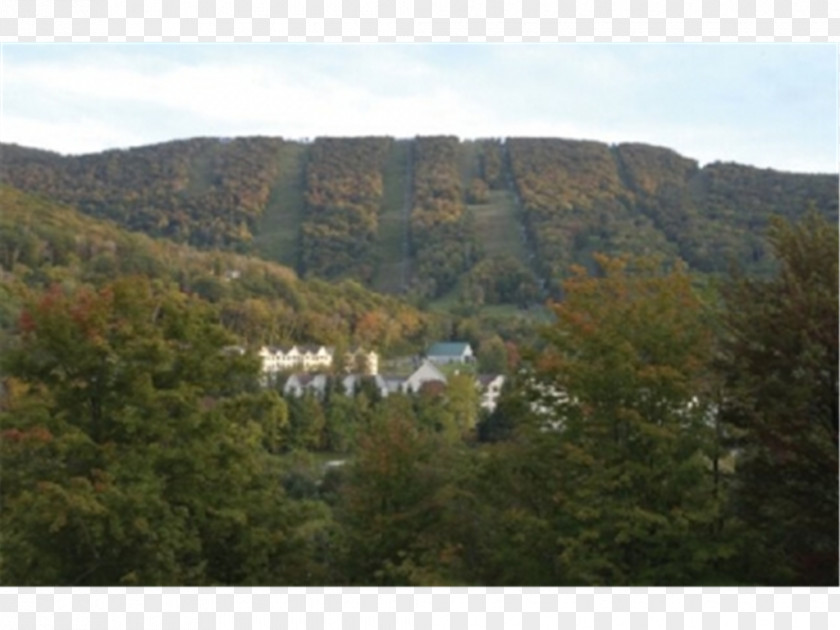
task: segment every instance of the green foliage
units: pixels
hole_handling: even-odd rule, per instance
[[[777,584],[830,585],[838,584],[838,539],[837,534],[838,484],[838,228],[812,212],[796,225],[774,221],[769,239],[782,267],[776,277],[770,280],[736,279],[726,289],[724,353],[721,368],[726,378],[725,415],[741,453],[737,461],[737,488],[734,507],[754,541],[745,550],[746,573],[751,580]]]
[[[525,385],[528,381],[521,370],[506,380],[494,410],[481,419],[477,427],[477,436],[480,442],[494,442],[512,439],[516,428],[523,425],[533,425],[537,422],[532,405],[525,394]]]
[[[486,204],[489,200],[489,187],[482,179],[474,178],[470,183],[467,192],[466,199],[469,204]]]
[[[312,274],[327,278],[353,277],[366,282],[371,280],[375,265],[371,257],[371,247],[378,233],[378,218],[383,192],[382,169],[391,144],[392,138],[318,138],[311,147],[306,174],[306,214],[301,230],[301,267],[304,274]]]
[[[462,299],[465,303],[478,306],[485,304],[514,304],[524,307],[534,302],[540,293],[532,272],[521,262],[510,256],[487,257],[479,262],[464,276],[461,292]]]
[[[234,139],[227,142],[208,138],[173,142],[127,150],[116,150],[76,157],[62,157],[54,154],[38,153],[12,145],[3,146],[4,159],[3,180],[23,190],[35,192],[72,205],[91,215],[111,219],[130,229],[206,247],[247,247],[252,238],[256,222],[266,205],[275,173],[276,158],[284,140],[255,137]]]
[[[458,140],[453,136],[432,136],[415,138],[413,162],[413,208],[411,212],[411,239],[415,268],[414,280],[419,295],[435,297],[442,295],[453,288],[459,275],[471,265],[476,254],[476,250],[464,207],[458,159]]]
[[[320,139],[310,146],[268,139],[198,140],[76,158],[5,146],[3,179],[40,196],[0,184],[0,343],[3,378],[0,402],[0,581],[4,584],[266,584],[551,585],[748,583],[837,584],[838,311],[837,228],[837,183],[835,177],[795,175],[725,164],[703,166],[659,147],[536,139],[461,143],[449,136],[395,143],[387,138]],[[473,375],[449,373],[448,386],[429,384],[416,396],[393,394],[383,399],[370,378],[348,397],[334,378],[323,397],[286,398],[260,384],[257,358],[231,344],[325,342],[342,351],[357,344],[395,356],[412,354],[432,339],[468,339],[477,350],[481,371],[510,373],[496,412],[480,416]],[[377,262],[384,189],[391,202],[411,193],[410,235],[417,295],[457,302],[469,317],[436,316],[364,289]],[[288,268],[256,259],[149,238],[52,202],[57,198],[136,230],[207,246],[246,249],[267,203],[287,246],[301,221],[301,255],[311,278],[302,281]],[[719,273],[731,259],[749,274],[726,285],[721,306],[712,283],[701,297],[679,256],[694,270]],[[544,312],[528,307],[538,296],[533,266],[561,299]],[[762,232],[771,212],[799,218],[809,200],[816,209],[798,226],[774,221],[766,241]],[[536,257],[532,268],[524,245],[505,246],[521,220]],[[287,200],[306,194],[306,214],[286,225]],[[659,253],[659,258],[600,256],[597,252]],[[404,233],[392,208],[388,239]],[[346,459],[346,466],[326,469],[324,458]],[[318,277],[353,277],[334,284]]]
[[[561,295],[561,282],[571,264],[580,264],[594,271],[593,253],[645,255],[656,254],[673,255],[673,248],[646,217],[633,211],[632,194],[624,185],[613,153],[607,145],[598,142],[549,139],[526,139],[514,138],[507,141],[511,172],[516,190],[521,200],[525,227],[533,244],[541,276],[549,278],[553,295]]]
[[[734,164],[712,163],[700,169],[695,161],[684,158],[669,150],[638,144],[621,144],[614,150],[621,169],[634,196],[637,210],[651,219],[656,226],[678,249],[678,253],[692,268],[709,273],[725,273],[733,262],[755,274],[769,275],[773,270],[771,251],[764,236],[771,217],[777,214],[792,219],[799,218],[809,203],[813,203],[824,216],[837,218],[837,179],[829,175],[792,174]]]
[[[324,447],[328,452],[345,453],[351,452],[356,443],[356,437],[359,430],[366,422],[366,410],[365,404],[349,396],[339,395],[333,395],[330,400],[325,413],[324,440]]]
[[[295,267],[306,276],[354,279],[395,293],[408,290],[420,300],[449,295],[477,261],[500,252],[513,255],[521,265],[535,272],[553,297],[559,297],[570,264],[596,269],[593,254],[658,256],[686,261],[693,271],[721,275],[735,262],[752,274],[771,275],[775,264],[763,234],[773,213],[797,220],[809,202],[823,215],[836,221],[838,210],[836,176],[796,174],[716,162],[705,166],[665,148],[633,143],[611,146],[598,142],[540,138],[519,138],[460,141],[455,137],[437,136],[398,141],[386,137],[319,138],[310,144],[260,137],[225,140],[203,138],[72,158],[5,144],[2,182],[70,204],[85,213],[114,220],[129,229],[202,247],[254,252]],[[13,240],[5,264],[12,265],[15,258],[36,255],[32,241],[22,232],[4,237]],[[107,250],[97,253],[96,270],[106,275],[119,263]],[[224,288],[204,278],[196,286],[212,300],[224,295]],[[527,236],[527,248],[505,243],[506,239],[522,228]],[[153,261],[136,259],[136,273]]]
[[[501,142],[494,140],[484,140],[480,142],[480,165],[481,175],[484,182],[490,189],[495,190],[504,187],[504,154]]]
[[[436,584],[452,584],[454,579],[449,564],[456,560],[447,544],[446,512],[450,503],[452,471],[448,454],[452,452],[435,434],[420,429],[413,423],[395,414],[372,424],[362,436],[359,451],[349,471],[337,508],[337,515],[342,524],[339,562],[346,583],[387,585]]]
[[[289,410],[289,421],[285,441],[289,448],[304,450],[322,450],[325,445],[325,438],[324,433],[326,420],[322,406],[314,395],[307,393],[299,398],[290,398],[288,402]]]
[[[496,334],[482,341],[477,351],[478,369],[479,373],[492,374],[505,374],[508,370],[508,351],[503,339]]]
[[[475,384],[475,376],[469,372],[450,375],[448,379],[446,391],[446,397],[449,408],[454,418],[454,427],[447,432],[451,439],[459,439],[473,433],[477,425],[479,409],[479,393]]]
[[[276,264],[223,252],[203,252],[184,246],[135,234],[5,186],[0,186],[0,266],[4,274],[1,286],[12,294],[6,317],[6,331],[29,289],[41,290],[54,283],[102,285],[124,275],[138,274],[178,286],[217,305],[221,323],[229,330],[252,344],[307,342],[351,345],[358,342],[385,352],[405,347],[422,346],[437,326],[431,317],[395,298],[374,294],[351,280],[336,285],[316,280],[299,281],[291,270]]]
[[[837,177],[784,173],[731,164],[712,164],[700,169],[696,162],[666,149],[638,144],[622,144],[612,148],[600,143],[545,139],[513,139],[506,142],[515,187],[521,200],[525,226],[533,244],[542,275],[553,279],[552,293],[561,295],[560,282],[572,262],[595,270],[593,253],[644,255],[659,255],[669,259],[681,257],[694,269],[708,273],[723,273],[733,261],[756,273],[768,273],[773,267],[762,234],[772,213],[781,213],[789,217],[798,217],[808,201],[814,203],[822,215],[837,218]]]
[[[173,290],[157,288],[139,278],[121,280],[96,291],[85,289],[66,293],[57,288],[29,304],[20,319],[20,336],[4,354],[3,367],[6,379],[0,425],[2,429],[2,582],[6,584],[201,584],[282,581],[294,578],[275,565],[278,555],[293,554],[294,528],[313,517],[310,507],[292,508],[271,484],[271,462],[263,446],[272,444],[283,415],[282,400],[256,391],[257,363],[246,355],[222,351],[230,339],[203,305]]]
[[[560,581],[573,584],[682,584],[714,579],[720,563],[731,551],[719,535],[719,513],[710,461],[717,441],[711,419],[709,362],[712,337],[686,274],[680,268],[663,273],[652,263],[640,260],[634,268],[622,260],[599,258],[603,276],[595,279],[579,268],[565,286],[566,299],[555,307],[557,322],[551,327],[533,378],[535,399],[544,409],[520,430],[535,444],[533,456],[552,463],[546,474],[554,506],[546,518],[557,535],[554,556]]]

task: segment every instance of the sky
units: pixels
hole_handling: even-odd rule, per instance
[[[325,136],[454,134],[462,138],[533,136],[599,140],[610,143],[639,142],[668,147],[701,163],[728,161],[797,172],[838,172],[838,47],[833,44],[541,44],[125,44],[3,44],[0,48],[0,141],[69,154],[88,153],[200,136],[223,137],[265,135],[295,139]]]

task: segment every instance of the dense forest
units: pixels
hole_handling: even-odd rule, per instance
[[[87,214],[115,220],[130,229],[206,247],[227,247],[244,250],[252,238],[256,220],[265,208],[275,175],[273,165],[284,144],[282,140],[256,137],[226,140],[200,139],[167,143],[125,151],[117,150],[67,159],[43,152],[6,145],[2,147],[2,177],[22,190],[36,191],[58,201],[74,205]]]
[[[0,309],[0,332],[10,330],[27,295],[58,285],[71,289],[82,286],[100,287],[117,277],[140,276],[212,304],[220,323],[248,344],[322,343],[351,345],[376,339],[379,349],[387,354],[414,351],[445,332],[449,324],[445,319],[425,313],[395,298],[371,292],[352,280],[332,284],[318,279],[300,280],[293,270],[270,262],[223,251],[198,250],[188,246],[127,231],[117,225],[85,216],[74,209],[28,195],[10,187],[0,185],[0,263],[4,279],[0,287],[4,295]]]
[[[351,139],[319,138],[312,144],[306,174],[306,213],[301,229],[302,257],[300,267],[305,274],[329,278],[352,276],[362,281],[370,281],[375,267],[370,246],[378,235],[378,216],[382,202],[383,188],[382,172],[390,138],[357,138]]]
[[[836,176],[787,174],[728,164],[700,165],[663,148],[550,139],[459,141],[452,136],[399,141],[386,138],[322,139],[300,144],[272,138],[194,140],[75,158],[3,145],[0,218],[0,585],[838,585],[838,245]],[[284,395],[283,382],[264,379],[256,351],[264,344],[312,343],[377,349],[388,368],[442,340],[467,340],[477,352],[477,365],[451,369],[446,383],[384,397],[368,378],[345,392],[337,365],[323,395]],[[404,296],[372,292],[384,251],[407,252],[411,277]],[[481,409],[473,372],[505,374],[506,381],[495,411]],[[275,240],[286,252],[255,244],[268,223],[295,236]]]
[[[457,158],[458,140],[455,136],[420,138],[415,142],[413,164],[413,203],[410,228],[413,255],[417,262],[417,281],[420,285],[419,292],[424,295],[439,296],[453,287],[458,277],[470,264],[473,256],[471,250],[475,236],[469,233],[466,221],[462,185]]]
[[[408,293],[419,303],[434,301],[527,306],[560,294],[571,263],[596,269],[594,254],[656,255],[686,262],[692,274],[722,276],[735,264],[749,274],[770,275],[775,266],[764,235],[772,215],[798,220],[810,206],[830,220],[838,220],[837,176],[796,174],[727,163],[703,165],[663,147],[544,138],[462,141],[451,135],[399,141],[387,137],[317,138],[309,143],[262,137],[228,139],[202,138],[75,157],[2,144],[2,182],[71,205],[87,215],[110,219],[129,229],[207,249],[222,249],[282,262],[304,277],[352,278],[367,286]],[[383,263],[397,263],[409,275],[398,283],[380,279]],[[504,239],[524,239],[525,247],[499,255]],[[488,217],[508,218],[504,232]],[[389,227],[381,230],[381,218],[391,216]],[[513,284],[528,285],[522,292],[510,288]]]

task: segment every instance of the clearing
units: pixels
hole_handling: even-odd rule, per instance
[[[395,294],[404,290],[408,284],[410,269],[408,238],[409,215],[411,204],[411,140],[394,140],[383,171],[383,198],[378,220],[378,229],[376,241],[373,245],[375,259],[379,261],[372,283],[373,289],[379,292]]]
[[[254,240],[255,249],[261,257],[278,262],[297,271],[299,256],[299,237],[304,209],[304,172],[307,147],[302,143],[285,142],[278,151],[276,165],[276,179],[268,200],[265,210],[260,218],[257,234]]]

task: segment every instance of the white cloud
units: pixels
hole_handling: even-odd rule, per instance
[[[38,148],[44,148],[61,153],[89,153],[111,148],[142,145],[148,141],[148,136],[135,134],[121,127],[111,125],[95,119],[72,120],[68,119],[39,120],[13,115],[4,115],[2,121],[2,132],[0,132],[0,141]]]
[[[786,64],[777,49],[708,47],[620,46],[374,46],[153,46],[105,47],[4,48],[2,140],[74,153],[202,135],[275,135],[293,138],[326,135],[388,134],[402,137],[445,132],[465,137],[537,135],[660,143],[701,161],[734,160],[768,166],[826,171],[836,169],[836,76],[795,59]]]

